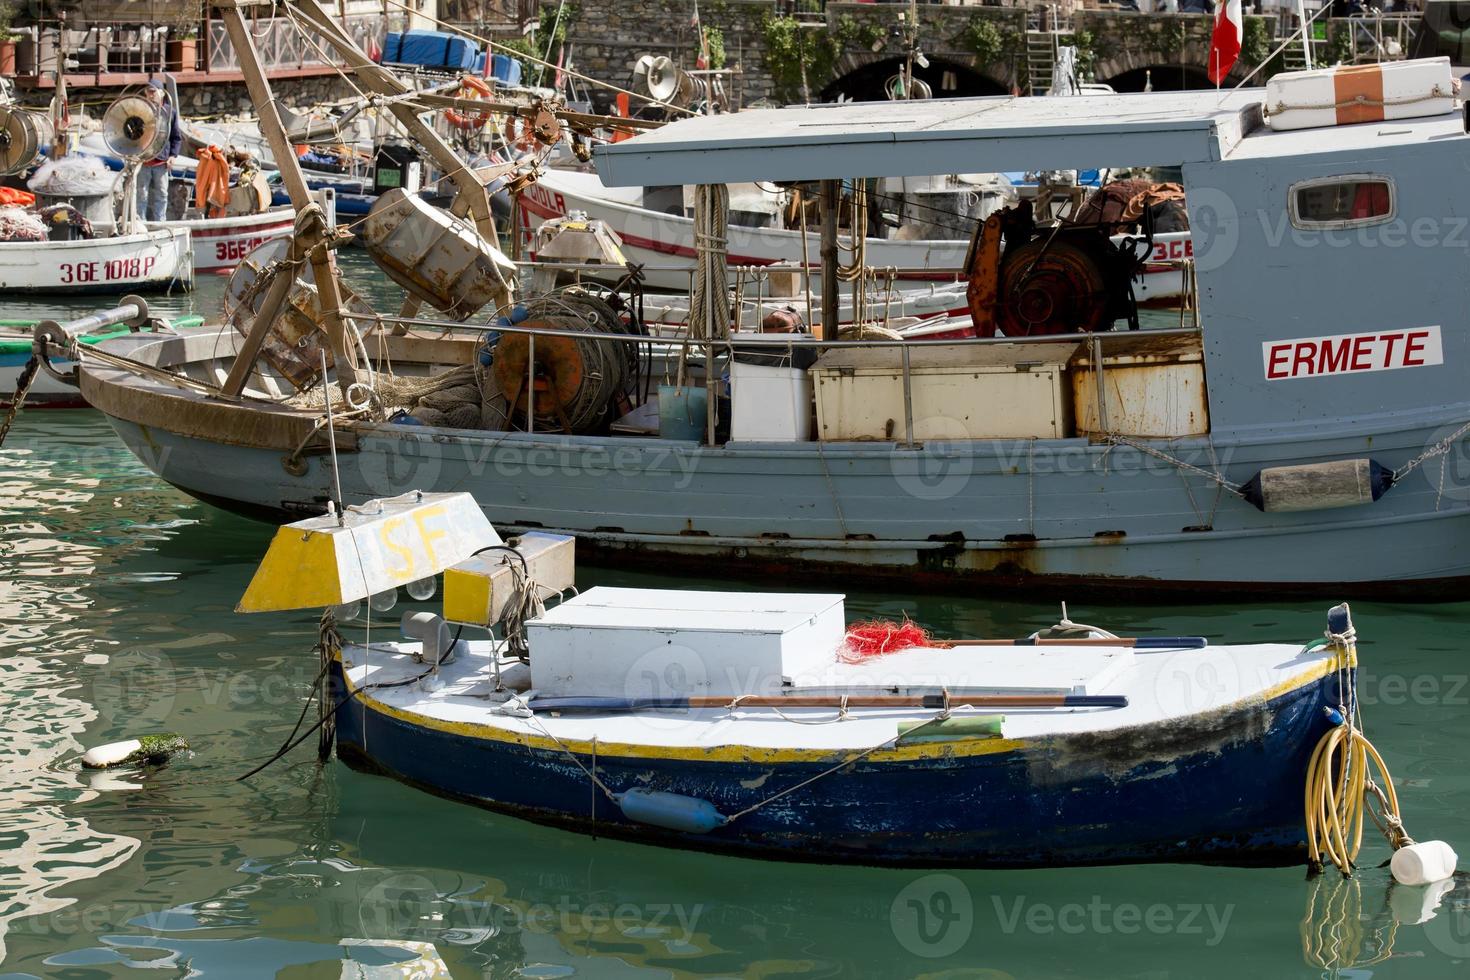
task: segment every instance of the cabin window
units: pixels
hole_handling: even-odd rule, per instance
[[[1382,222],[1391,219],[1395,213],[1396,203],[1393,183],[1389,178],[1369,175],[1350,175],[1302,182],[1292,185],[1289,196],[1291,221],[1296,227],[1307,229],[1352,227]]]

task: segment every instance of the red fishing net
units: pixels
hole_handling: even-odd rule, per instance
[[[890,621],[876,620],[854,623],[848,629],[838,655],[844,662],[853,662],[902,650],[917,648],[943,648],[947,645],[933,640],[929,632],[905,617],[901,623]]]

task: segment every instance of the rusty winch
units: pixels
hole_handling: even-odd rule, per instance
[[[1132,329],[1137,329],[1137,313],[1130,282],[1142,269],[1141,257],[1148,250],[1131,247],[1130,240],[1115,244],[1103,226],[1062,223],[1045,229],[1035,224],[1029,201],[994,213],[978,228],[965,263],[969,273],[968,303],[978,336],[1043,336],[1107,330],[1119,319],[1127,319]]]

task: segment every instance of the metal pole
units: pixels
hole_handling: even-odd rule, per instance
[[[335,438],[331,386],[327,373],[326,352],[324,348],[318,347],[321,363],[321,378],[324,394],[329,447],[333,478],[334,495],[334,505],[339,526],[345,526],[345,519]]]
[[[905,441],[904,448],[912,448],[914,444],[913,417],[910,360],[910,347],[906,345],[901,347],[902,357],[905,434]]]
[[[837,311],[839,307],[838,252],[838,208],[840,200],[841,181],[827,179],[821,181],[822,205],[822,220],[820,250],[820,260],[822,268],[822,325],[821,338],[826,339],[835,339],[837,335]]]
[[[527,433],[534,433],[534,404],[535,382],[535,345],[536,335],[533,333],[528,335],[528,349],[527,407]]]

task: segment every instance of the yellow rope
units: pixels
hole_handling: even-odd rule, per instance
[[[1346,877],[1350,877],[1361,846],[1367,794],[1372,793],[1381,801],[1383,816],[1373,815],[1394,850],[1413,842],[1404,831],[1399,815],[1399,806],[1391,776],[1380,754],[1362,732],[1354,706],[1341,708],[1343,719],[1320,739],[1309,762],[1305,791],[1305,816],[1310,866],[1315,870],[1330,862]],[[1346,670],[1356,664],[1356,652],[1352,636],[1331,637],[1339,652],[1339,676],[1345,678]],[[1371,778],[1369,763],[1377,770],[1380,780]]]

